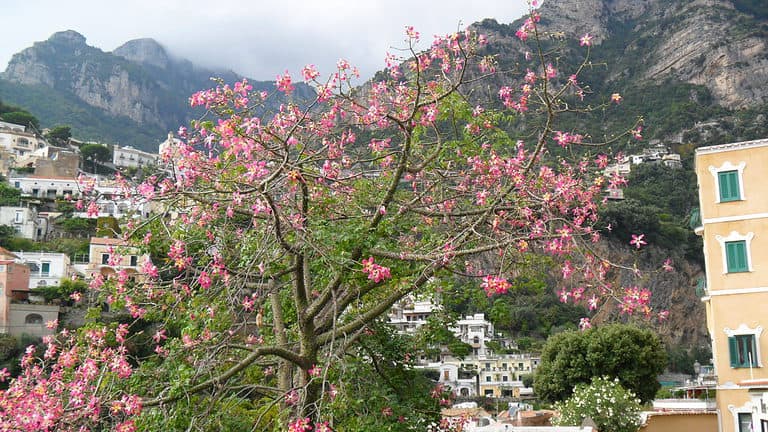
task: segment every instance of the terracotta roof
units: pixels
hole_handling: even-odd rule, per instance
[[[12,257],[14,259],[19,259],[19,257],[12,252],[2,247],[0,247],[0,256],[8,257]]]
[[[468,417],[487,416],[490,414],[482,408],[478,407],[476,408],[445,408],[441,410],[441,415],[445,417],[459,417],[464,416]]]
[[[90,244],[107,245],[128,246],[127,242],[121,239],[111,238],[95,237],[90,238]]]
[[[768,379],[758,379],[744,380],[740,382],[739,381],[739,386],[748,387],[768,387]]]

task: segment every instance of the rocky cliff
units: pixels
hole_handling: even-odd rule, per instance
[[[622,41],[620,45],[613,44],[612,49],[619,48],[613,56],[618,66],[631,67],[630,76],[635,80],[657,81],[672,78],[692,84],[702,85],[710,90],[719,104],[727,108],[743,108],[768,102],[768,33],[768,18],[763,10],[746,0],[546,0],[540,9],[547,29],[574,37],[587,33],[594,35],[598,44],[609,39]],[[623,69],[619,68],[614,71],[621,74]]]
[[[84,36],[72,30],[54,33],[47,41],[38,42],[13,56],[5,72],[0,74],[0,99],[24,107],[41,118],[44,127],[59,123],[71,125],[77,138],[99,140],[112,143],[129,144],[148,150],[154,150],[168,132],[188,123],[195,116],[188,106],[188,97],[198,90],[212,87],[211,77],[218,77],[229,83],[244,78],[228,70],[216,71],[196,66],[190,61],[173,57],[161,44],[151,39],[139,39],[130,41],[109,53],[88,45]],[[249,80],[255,89],[271,91],[275,90],[274,83]],[[297,86],[296,97],[307,96],[310,90],[305,86]]]

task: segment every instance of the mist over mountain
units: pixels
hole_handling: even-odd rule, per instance
[[[188,123],[197,114],[189,108],[188,99],[194,91],[213,87],[212,76],[230,83],[244,78],[228,69],[213,70],[197,66],[188,60],[174,57],[159,43],[152,39],[131,40],[109,53],[88,45],[84,36],[71,30],[54,33],[48,40],[36,43],[14,55],[0,78],[0,100],[23,107],[40,118],[43,127],[59,124],[70,124],[77,138],[132,146],[155,151],[168,132]],[[249,80],[255,89],[273,91],[275,87],[272,82]],[[297,86],[297,96],[309,94],[310,90],[305,86]]]

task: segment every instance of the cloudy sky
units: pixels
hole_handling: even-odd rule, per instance
[[[345,58],[359,67],[364,78],[382,68],[385,53],[392,48],[402,46],[404,26],[413,25],[421,32],[422,37],[449,33],[488,16],[506,24],[522,16],[526,9],[525,0],[490,0],[478,1],[456,0],[215,0],[66,0],[2,0],[2,43],[0,47],[0,70],[4,70],[12,55],[38,41],[47,39],[54,32],[71,29],[85,35],[88,44],[109,52],[130,39],[149,37],[156,39],[173,53],[203,65],[231,69],[250,78],[270,80],[286,69],[295,73],[306,64],[313,63],[323,72],[328,72],[339,58]]]

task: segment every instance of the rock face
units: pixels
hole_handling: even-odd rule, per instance
[[[639,57],[641,70],[632,71],[636,79],[661,80],[672,77],[693,84],[704,85],[710,90],[719,104],[727,108],[736,109],[768,102],[768,32],[768,17],[745,6],[737,0],[546,0],[540,9],[546,26],[550,31],[561,32],[574,38],[586,33],[594,34],[596,43],[604,42],[608,38],[621,38],[626,41],[623,55],[630,57]]]
[[[66,93],[74,94],[78,99],[111,115],[127,117],[140,125],[156,126],[165,129],[170,127],[171,123],[178,124],[184,120],[183,114],[172,109],[161,108],[162,102],[161,98],[169,96],[145,73],[126,59],[87,45],[85,37],[73,30],[55,33],[47,40],[34,45],[14,55],[7,68],[0,78],[16,83],[28,85],[42,85]]]
[[[112,53],[133,62],[145,65],[151,65],[163,69],[167,68],[171,62],[170,58],[164,47],[152,38],[142,38],[127,42],[114,50]]]
[[[219,77],[229,84],[244,78],[228,70],[216,71],[196,66],[188,60],[174,58],[163,46],[153,39],[140,39],[129,41],[110,53],[88,45],[85,37],[74,31],[69,30],[53,34],[48,40],[40,42],[14,55],[7,68],[0,76],[0,99],[22,106],[39,115],[45,126],[58,122],[71,125],[76,132],[95,131],[92,136],[82,135],[77,138],[95,139],[132,145],[149,150],[156,150],[156,145],[169,131],[176,130],[196,116],[189,107],[188,98],[193,92],[213,86],[210,77]],[[255,90],[275,91],[274,83],[249,80]],[[307,97],[311,91],[308,86],[298,85],[294,94],[298,98]],[[128,136],[125,131],[140,131],[141,135]],[[270,102],[276,104],[285,101],[279,97]],[[155,143],[146,141],[148,136],[155,137]]]

